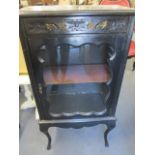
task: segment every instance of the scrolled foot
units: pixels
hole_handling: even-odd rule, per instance
[[[110,131],[111,130],[107,129],[104,134],[105,144],[106,147],[109,147],[108,139],[107,138],[108,134]]]
[[[115,122],[113,123],[109,124],[111,123],[107,124],[107,129],[104,133],[105,147],[109,147],[108,137],[107,139],[108,135],[108,134],[114,127],[115,129],[116,123]]]
[[[52,149],[51,148],[51,137],[48,131],[48,128],[46,126],[40,125],[40,131],[45,134],[48,140],[47,149],[48,150]]]
[[[45,131],[44,133],[47,137],[48,139],[47,150],[50,150],[51,148],[51,137],[49,133],[47,132],[49,131]]]

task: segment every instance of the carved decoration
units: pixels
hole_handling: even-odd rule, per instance
[[[58,29],[58,26],[56,24],[52,23],[53,24],[45,24],[47,29],[47,30],[52,31]]]
[[[39,23],[38,23],[34,25],[33,23],[29,23],[28,26],[28,31],[32,33],[36,33],[36,31],[39,33],[44,32],[44,28],[45,30],[44,26],[45,25],[43,25]]]
[[[102,30],[106,28],[108,23],[107,21],[103,21],[99,23],[94,27],[97,29],[101,29]]]
[[[88,22],[87,26],[85,22],[86,21],[80,20],[70,20],[66,22],[66,25],[64,22],[55,24],[56,23],[52,23],[48,24],[50,23],[44,24],[46,25],[46,29],[50,31],[58,30],[63,31],[67,30],[76,31],[80,31],[84,30],[89,29],[93,30],[98,29],[102,30],[107,27],[108,22],[107,21],[103,21],[96,24],[92,22]]]
[[[125,29],[127,22],[123,20],[110,20],[104,19],[106,20],[100,20],[96,21],[88,20],[89,21],[82,19],[67,19],[63,21],[59,21],[55,23],[50,22],[40,23],[29,23],[27,26],[29,34],[30,33],[46,33],[50,31],[51,32],[70,32],[87,31],[102,31],[106,29],[106,30],[113,31],[117,30],[121,31],[125,31]]]
[[[92,31],[95,27],[95,24],[92,22],[88,22],[87,27],[88,29],[92,29]]]
[[[59,23],[57,24],[60,30],[64,31],[68,30],[65,28],[67,27],[65,23]]]
[[[71,20],[67,21],[68,25],[68,29],[74,31],[80,31],[86,27],[84,27],[85,21],[83,20]]]

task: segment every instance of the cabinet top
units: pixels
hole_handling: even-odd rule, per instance
[[[90,5],[65,5],[63,6],[31,6],[25,7],[20,9],[20,13],[19,11],[20,16],[55,16],[62,15],[60,16],[70,15],[68,16],[77,15],[134,15],[135,10],[133,9],[135,8],[129,8],[116,5],[110,6],[110,5],[105,6],[101,5],[94,6]]]

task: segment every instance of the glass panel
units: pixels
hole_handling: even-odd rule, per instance
[[[107,61],[111,53],[111,48],[108,44],[104,44],[100,42],[100,44],[96,44],[92,42],[86,43],[87,40],[80,41],[77,37],[77,43],[71,44],[76,38],[72,39],[71,38],[67,39],[65,44],[65,38],[61,38],[59,42],[57,39],[46,40],[40,41],[36,40],[36,44],[38,41],[41,45],[39,47],[38,44],[30,48],[34,51],[32,54],[32,58],[38,58],[33,60],[36,69],[38,67],[38,73],[35,73],[38,82],[41,81],[44,91],[45,98],[49,105],[49,115],[56,118],[61,117],[71,117],[76,116],[76,117],[99,116],[103,116],[106,112],[106,102],[110,93],[109,87],[105,84],[111,80],[111,73]],[[88,39],[92,41],[94,39]],[[102,40],[98,38],[97,40]]]
[[[103,115],[106,111],[106,106],[104,103],[107,94],[109,94],[109,89],[104,85],[93,83],[84,83],[82,84],[73,84],[53,85],[48,85],[47,90],[48,97],[47,99],[50,104],[49,114],[54,117],[61,117],[61,116],[65,117],[78,115],[83,116],[88,116],[93,115],[98,116]]]

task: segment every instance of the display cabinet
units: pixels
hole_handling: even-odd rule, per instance
[[[50,149],[51,145],[51,138],[48,132],[49,127],[76,128],[87,126],[91,126],[99,124],[107,124],[107,129],[104,134],[105,145],[108,146],[107,136],[110,130],[114,128],[116,123],[115,113],[123,75],[125,66],[134,23],[134,10],[125,8],[112,9],[111,7],[95,6],[77,6],[60,8],[62,7],[40,6],[36,7],[31,7],[20,9],[20,37],[28,70],[33,90],[40,119],[39,122],[40,130],[48,137],[48,144],[47,149]]]

